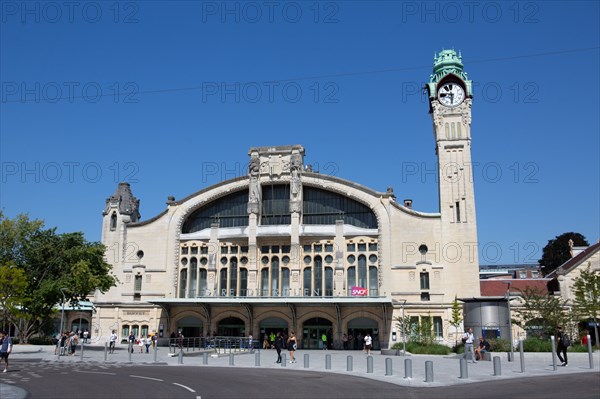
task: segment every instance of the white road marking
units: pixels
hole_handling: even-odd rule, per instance
[[[134,378],[138,378],[152,380],[156,381],[163,382],[164,380],[156,378],[141,376],[134,375],[130,375],[130,377]]]
[[[176,383],[173,383],[173,384],[181,387],[188,390],[189,391],[193,393],[197,392],[196,391],[184,385]]]
[[[108,375],[116,375],[116,373],[107,372],[91,371],[74,370],[74,372],[81,373],[99,374]],[[63,374],[65,373],[60,373]]]

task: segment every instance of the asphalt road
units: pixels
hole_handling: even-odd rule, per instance
[[[60,364],[32,360],[28,361],[13,361],[9,372],[0,375],[0,382],[25,389],[28,393],[27,398],[82,398],[89,399],[188,398],[192,399],[229,398],[263,398],[267,399],[320,398],[332,399],[373,398],[407,398],[414,399],[429,398],[494,399],[517,398],[563,399],[567,398],[596,399],[600,398],[600,382],[598,373],[582,373],[554,376],[519,378],[432,388],[405,387],[361,377],[298,370],[292,373],[283,370],[271,369],[185,367],[170,367],[166,365],[144,365],[87,363],[83,364]]]

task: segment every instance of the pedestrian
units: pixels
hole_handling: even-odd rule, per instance
[[[252,334],[249,334],[249,339],[248,337],[249,343],[249,350],[252,351],[254,350],[253,345],[253,338]]]
[[[151,343],[153,350],[156,346],[157,336],[155,332],[151,337]]]
[[[372,342],[372,338],[369,332],[367,332],[364,338],[365,344],[365,350],[367,354],[367,356],[371,355]]]
[[[133,332],[133,331],[129,334],[128,338],[129,346],[128,345],[128,349],[132,354],[134,351],[133,345],[135,344],[135,336]]]
[[[274,345],[277,352],[277,358],[276,363],[281,363],[282,360],[281,355],[281,351],[285,345],[285,343],[281,334],[281,332],[278,332],[275,339]]]
[[[348,336],[345,332],[343,335],[342,342],[343,340],[343,349],[346,350],[348,349]]]
[[[140,335],[140,337],[138,341],[138,345],[140,350],[140,353],[143,353],[143,349],[145,345],[145,341],[146,341],[144,336],[142,335]]]
[[[112,330],[112,333],[109,340],[109,353],[114,353],[116,343],[118,336],[117,338],[116,330]]]
[[[270,345],[268,337],[269,336],[265,333],[263,337],[263,340],[262,349],[269,349]]]
[[[489,352],[491,348],[490,344],[484,337],[480,337],[479,340],[479,345],[476,349],[475,347],[476,360],[483,360],[483,354]]]
[[[151,344],[152,341],[150,337],[148,336],[146,336],[145,341],[146,353],[149,353],[149,348]]]
[[[4,331],[0,331],[0,362],[4,359],[5,366],[2,372],[5,373],[8,371],[9,362],[8,361],[9,354],[12,352],[13,344],[12,338],[8,336],[8,334]]]
[[[76,351],[76,347],[79,339],[77,334],[75,332],[71,332],[69,339],[69,355],[74,355]]]
[[[60,342],[60,347],[59,352],[60,356],[64,356],[66,354],[68,342],[68,334],[66,331],[62,333],[62,334]]]
[[[468,360],[468,353],[470,352],[472,357],[472,361],[473,363],[477,363],[474,350],[474,337],[472,328],[468,328],[467,333],[466,331],[463,335],[462,341],[463,341],[465,345],[464,358]]]
[[[89,331],[86,329],[83,333],[83,343],[87,343],[88,338],[89,334]]]
[[[327,336],[324,332],[321,337],[322,344],[323,350],[327,350]]]
[[[297,349],[297,340],[294,331],[291,331],[287,341],[287,344],[288,350],[290,354],[290,364],[292,363],[296,363],[295,356],[295,352]]]
[[[561,363],[563,363],[560,365],[564,367],[568,366],[567,348],[570,344],[567,336],[562,330],[561,326],[557,326],[556,331],[556,337],[557,345],[556,352],[557,350],[557,355]]]

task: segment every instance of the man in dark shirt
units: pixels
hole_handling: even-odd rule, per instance
[[[475,349],[475,352],[477,360],[482,360],[483,358],[483,353],[489,352],[490,350],[490,343],[482,337],[480,337],[479,340],[479,347]]]

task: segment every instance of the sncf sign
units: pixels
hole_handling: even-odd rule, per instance
[[[351,288],[351,296],[367,296],[368,294],[368,290],[365,288],[354,286],[352,287]]]

